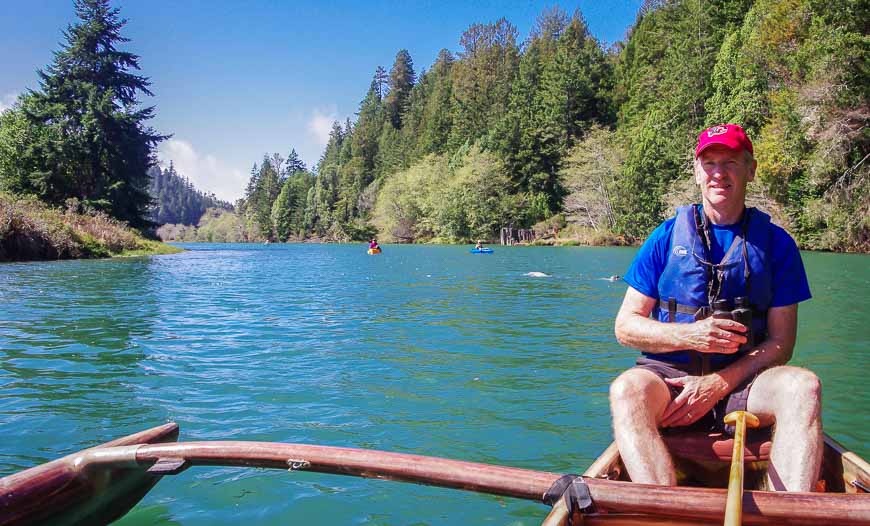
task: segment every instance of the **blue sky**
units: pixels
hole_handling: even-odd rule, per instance
[[[278,152],[284,157],[294,147],[309,167],[319,159],[332,121],[352,118],[378,64],[389,70],[399,49],[409,49],[417,73],[430,67],[442,47],[457,53],[461,34],[473,23],[488,23],[503,16],[516,26],[523,41],[539,13],[555,3],[540,1],[443,1],[391,2],[378,0],[337,2],[320,1],[116,0],[112,3],[128,21],[123,34],[132,40],[123,48],[140,56],[141,73],[151,78],[154,97],[145,97],[144,103],[156,106],[156,118],[150,122],[159,132],[174,135],[158,149],[161,162],[173,159],[177,169],[201,189],[214,192],[223,199],[234,200],[241,196],[252,166],[267,152]],[[61,31],[76,20],[71,0],[0,0],[0,110],[11,105],[18,93],[38,86],[36,70],[49,64],[63,37]],[[557,4],[569,13],[579,6],[596,38],[609,43],[622,40],[640,5],[640,0],[615,0]]]

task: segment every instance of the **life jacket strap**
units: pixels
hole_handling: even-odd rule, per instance
[[[675,322],[675,314],[678,313],[685,314],[693,316],[696,321],[704,319],[710,316],[713,310],[708,306],[690,306],[677,303],[674,298],[669,298],[666,300],[659,299],[658,306],[662,311],[668,312],[668,319],[671,323]]]

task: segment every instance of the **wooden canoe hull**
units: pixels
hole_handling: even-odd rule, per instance
[[[61,526],[107,524],[121,517],[137,504],[161,477],[137,467],[122,469],[90,469],[75,462],[81,452],[0,479],[0,526],[48,524]],[[101,449],[138,444],[158,443],[176,440],[179,432],[178,424],[168,423],[103,444],[91,449]]]

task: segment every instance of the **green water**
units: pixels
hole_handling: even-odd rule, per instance
[[[635,352],[617,346],[611,326],[626,286],[599,278],[625,272],[635,249],[611,248],[497,248],[494,255],[470,255],[467,247],[387,246],[382,256],[367,256],[363,245],[189,245],[190,252],[163,257],[0,265],[0,476],[166,421],[179,422],[182,440],[262,440],[382,449],[560,472],[581,472],[611,441],[606,390],[610,381],[634,361]],[[221,524],[538,525],[547,512],[543,505],[452,490],[321,474],[220,468],[195,468],[164,480],[119,524]],[[823,380],[825,430],[864,457],[870,457],[870,421],[866,359],[870,341],[870,257],[804,253],[814,299],[801,306],[799,338],[793,363],[813,368]],[[525,276],[535,270],[551,277]]]

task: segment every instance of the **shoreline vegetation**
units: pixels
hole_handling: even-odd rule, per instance
[[[0,262],[141,256],[180,253],[182,249],[155,240],[147,239],[124,223],[101,212],[85,213],[76,200],[69,200],[66,209],[53,208],[34,198],[14,195],[0,191]]]
[[[195,243],[270,243],[279,242],[246,230],[242,217],[232,211],[216,208],[209,208],[204,214],[198,225],[172,224],[163,224],[156,231],[156,236],[164,242]],[[534,233],[534,239],[529,242],[513,242],[514,246],[639,246],[641,240],[630,241],[624,237],[609,230],[597,229],[588,226],[566,222],[564,216],[560,214],[547,221],[543,221],[530,228]],[[290,236],[284,241],[291,243],[361,243],[368,240],[346,239],[337,239],[326,237],[314,237]],[[474,244],[473,240],[454,240],[436,237],[416,239],[402,244]],[[497,240],[483,238],[488,245],[499,245]]]
[[[569,13],[557,7],[542,10],[525,39],[508,19],[472,24],[459,37],[459,49],[442,49],[428,69],[415,65],[408,49],[399,49],[391,68],[377,67],[352,119],[334,123],[317,165],[308,167],[289,144],[287,156],[269,152],[253,165],[242,198],[231,205],[199,192],[172,166],[157,170],[156,146],[169,137],[148,126],[156,108],[142,104],[141,97],[152,95],[150,78],[139,74],[139,55],[121,49],[126,21],[108,0],[73,0],[79,21],[68,28],[51,64],[38,72],[40,88],[21,94],[11,108],[0,111],[0,191],[34,198],[11,198],[0,239],[6,259],[106,256],[130,250],[158,250],[118,224],[144,231],[165,222],[155,233],[161,240],[221,242],[351,242],[376,238],[385,243],[457,243],[500,239],[505,226],[540,245],[638,245],[679,205],[698,201],[698,190],[692,181],[693,149],[699,131],[722,122],[740,123],[754,142],[758,168],[747,199],[790,233],[802,249],[870,253],[870,75],[863,60],[870,40],[861,21],[867,19],[867,5],[856,0],[730,0],[701,3],[685,0],[644,2],[623,41],[608,45],[594,38],[580,10]],[[38,208],[36,199],[62,211],[55,216]]]

